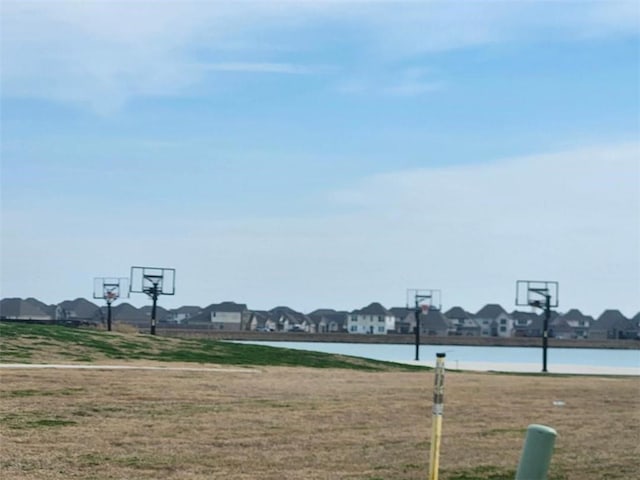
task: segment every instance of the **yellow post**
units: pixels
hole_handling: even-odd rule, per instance
[[[445,353],[436,353],[435,379],[432,415],[432,431],[430,457],[429,480],[438,480],[440,447],[442,431],[443,409],[444,385],[444,380],[445,370],[444,365]]]

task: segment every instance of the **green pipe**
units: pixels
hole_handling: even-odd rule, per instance
[[[546,480],[557,434],[554,429],[543,425],[532,424],[528,426],[525,441],[516,475],[515,480]]]

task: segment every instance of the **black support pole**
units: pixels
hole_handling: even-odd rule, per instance
[[[420,310],[419,306],[416,301],[415,314],[416,325],[415,328],[415,361],[419,361],[419,357],[420,335]]]
[[[548,332],[550,316],[550,308],[551,295],[545,295],[545,309],[544,313],[543,336],[543,367],[542,371],[546,373],[547,371],[547,360],[548,338]]]
[[[107,302],[107,330],[110,331],[112,330],[112,319],[111,306],[111,302]]]
[[[151,294],[153,302],[152,304],[151,319],[151,327],[150,331],[151,335],[156,335],[156,308],[158,296],[158,288],[157,284],[154,284],[151,290]]]

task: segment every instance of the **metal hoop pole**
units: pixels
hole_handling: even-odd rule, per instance
[[[420,307],[417,298],[415,301],[416,304],[414,313],[415,317],[415,361],[419,361],[420,339]]]
[[[543,327],[543,367],[542,372],[547,372],[547,355],[549,330],[550,310],[550,295],[546,294],[545,297],[544,318]]]
[[[152,304],[151,320],[150,335],[156,335],[156,313],[158,294],[158,285],[154,284],[151,291],[151,295],[153,303]]]

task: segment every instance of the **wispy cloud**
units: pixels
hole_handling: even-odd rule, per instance
[[[329,72],[331,68],[319,66],[308,66],[289,63],[259,62],[226,62],[224,63],[198,64],[197,67],[205,71],[224,72],[258,73],[275,74],[305,75]]]
[[[442,83],[432,82],[422,82],[413,80],[415,81],[406,81],[386,88],[382,90],[385,93],[397,96],[415,96],[439,91],[444,88]]]
[[[358,49],[353,61],[368,64],[373,57],[381,64],[426,53],[504,42],[525,42],[556,37],[575,40],[616,35],[637,35],[640,15],[636,2],[623,0],[606,2],[430,2],[304,2],[287,4],[230,2],[174,1],[128,3],[99,1],[76,2],[50,1],[21,2],[8,0],[2,4],[2,95],[6,97],[33,97],[86,106],[103,113],[120,110],[131,99],[139,96],[180,94],[210,79],[205,76],[210,70],[298,75],[317,73],[319,68],[281,57],[255,62],[254,47],[262,53],[270,41],[296,49],[323,50],[325,42],[338,32],[359,32],[352,47]],[[382,86],[389,94],[413,95],[439,88],[432,82],[408,81]],[[251,58],[249,63],[212,59],[225,45],[239,45],[238,57]],[[327,35],[304,36],[307,28],[323,25]],[[202,62],[204,51],[211,70],[184,67]],[[353,76],[349,61],[340,67],[345,76]],[[342,90],[356,90],[355,83],[344,80]]]
[[[422,67],[412,67],[374,75],[361,75],[341,80],[336,87],[337,91],[344,94],[393,96],[402,97],[413,97],[440,91],[446,88],[445,83],[439,80],[437,74],[429,69]]]

